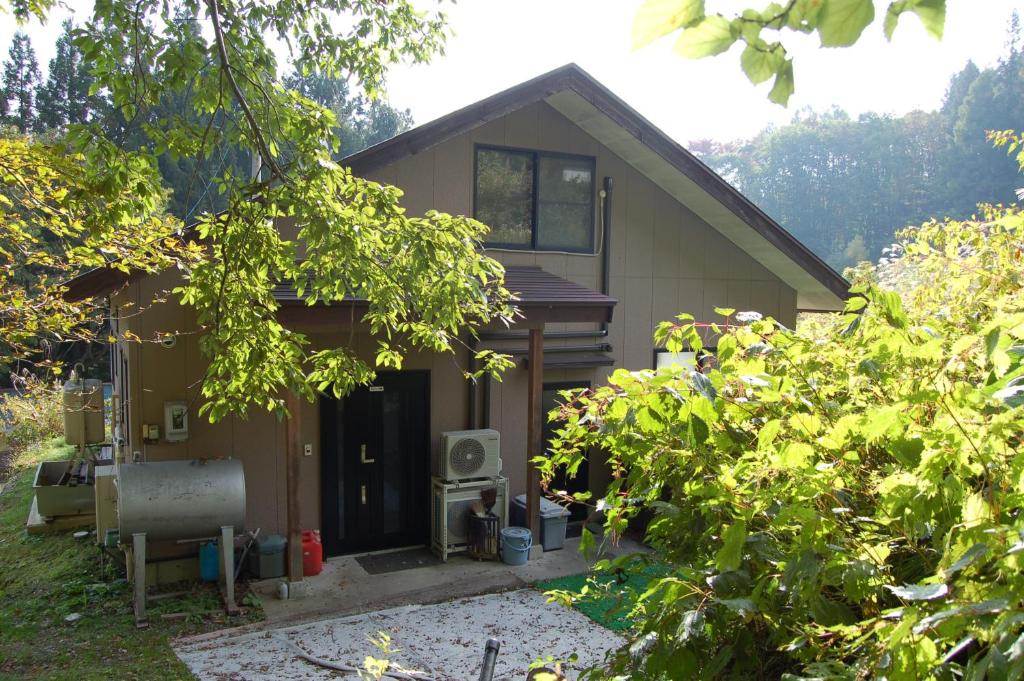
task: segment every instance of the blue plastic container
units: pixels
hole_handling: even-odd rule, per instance
[[[201,543],[199,550],[199,571],[201,580],[207,582],[217,582],[219,578],[220,563],[218,545],[216,541]]]
[[[505,564],[516,566],[526,565],[533,542],[531,531],[526,528],[513,526],[501,529],[501,546],[502,559]]]

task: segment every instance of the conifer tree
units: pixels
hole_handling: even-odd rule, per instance
[[[36,111],[35,104],[35,92],[40,79],[37,59],[28,36],[20,31],[14,35],[8,54],[8,59],[4,62],[2,86],[0,90],[0,97],[3,101],[2,109],[4,117],[4,123],[15,126],[22,133],[30,132],[34,127]]]
[[[87,122],[91,120],[102,103],[100,97],[88,93],[94,80],[83,60],[81,51],[74,44],[72,38],[73,24],[69,18],[63,24],[63,31],[56,43],[56,55],[50,60],[47,81],[38,87],[36,98],[37,114],[37,126],[42,129],[60,129],[70,124]]]

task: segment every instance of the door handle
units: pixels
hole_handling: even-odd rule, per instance
[[[361,485],[361,501],[362,505],[366,505],[367,503],[367,494],[366,485]]]
[[[366,445],[362,444],[360,447],[360,457],[361,463],[366,464],[370,464],[375,462],[375,459],[366,459]]]

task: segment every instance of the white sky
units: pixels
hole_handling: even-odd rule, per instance
[[[630,23],[641,0],[464,0],[446,8],[454,32],[444,57],[437,57],[428,65],[394,67],[388,80],[391,104],[412,110],[416,123],[425,122],[564,64],[576,62],[675,139],[683,142],[707,137],[725,140],[751,136],[770,123],[785,123],[797,108],[808,106],[821,110],[836,104],[855,115],[866,110],[901,114],[914,109],[932,109],[939,106],[950,76],[972,58],[980,67],[992,65],[1003,52],[1008,18],[1015,7],[1024,14],[1024,0],[949,0],[945,37],[940,43],[926,35],[915,16],[904,16],[891,44],[883,39],[880,18],[853,48],[828,50],[818,48],[815,39],[787,34],[788,47],[796,57],[796,91],[788,110],[767,102],[768,83],[755,88],[740,71],[738,47],[721,56],[695,61],[685,60],[672,53],[673,36],[638,51],[630,50]],[[48,27],[30,26],[29,31],[43,69],[52,56],[60,18],[55,16]],[[708,9],[727,11],[766,3],[755,0],[708,0]],[[15,26],[8,15],[0,32],[0,52],[4,57]],[[70,0],[70,7],[91,7],[91,1]],[[880,17],[888,1],[875,2]]]

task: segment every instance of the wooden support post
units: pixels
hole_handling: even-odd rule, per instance
[[[146,584],[146,533],[133,533],[132,538],[132,548],[134,591],[134,597],[133,602],[136,627],[141,628],[148,626],[146,610],[147,589]]]
[[[222,526],[219,543],[221,570],[220,580],[222,587],[222,594],[227,614],[232,616],[237,615],[239,611],[235,599],[235,581],[234,576],[235,572],[234,551],[234,526]]]
[[[299,497],[299,483],[302,445],[301,440],[301,404],[298,395],[290,391],[286,398],[286,405],[289,415],[286,421],[286,478],[287,500],[287,573],[289,582],[300,582],[303,576]]]
[[[543,425],[542,402],[543,380],[543,326],[529,329],[528,350],[528,399],[527,438],[527,505],[526,510],[528,526],[533,536],[534,546],[540,546],[540,522],[539,515],[540,493],[540,480],[539,471],[533,462],[533,458],[541,456],[543,449]]]

